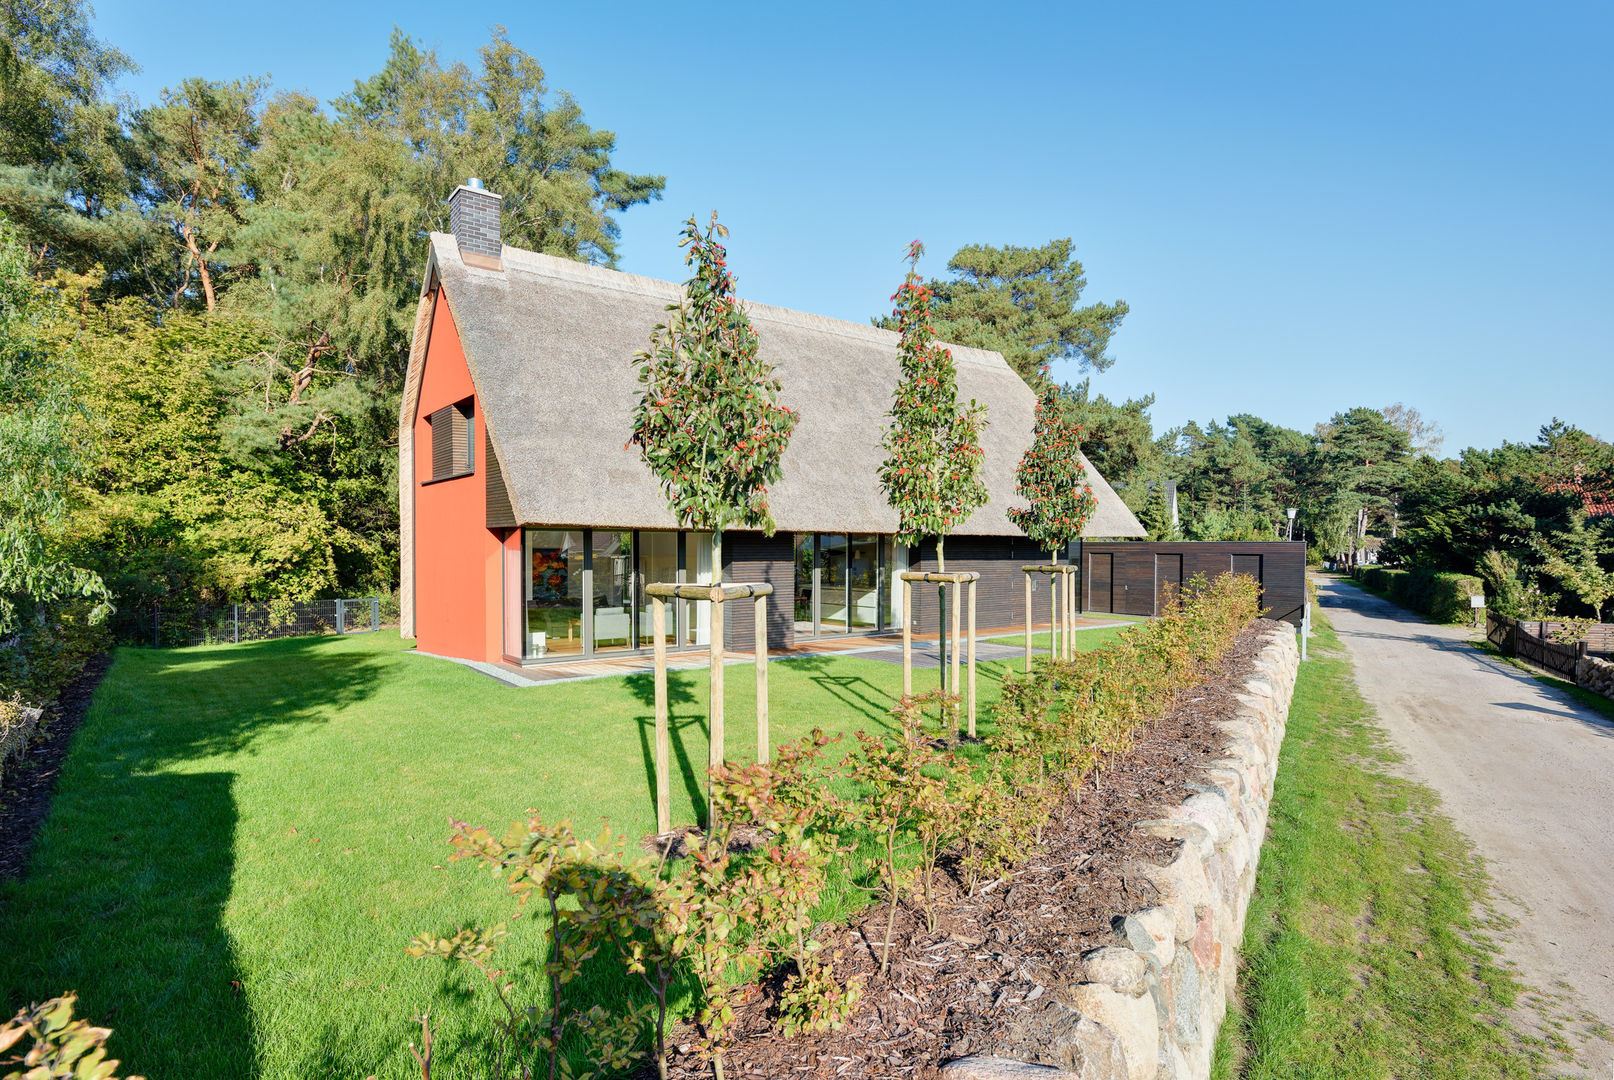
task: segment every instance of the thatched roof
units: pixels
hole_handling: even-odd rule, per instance
[[[452,235],[432,234],[432,263],[457,324],[487,427],[518,519],[526,524],[638,528],[676,528],[657,481],[628,441],[639,388],[633,355],[647,346],[652,329],[682,294],[678,285],[505,246],[500,270],[467,265]],[[785,402],[801,415],[783,460],[783,479],[770,491],[770,502],[780,530],[894,533],[898,520],[880,488],[876,471],[884,457],[880,442],[898,373],[895,332],[749,302],[744,305],[759,337],[761,355],[775,366]],[[1031,438],[1036,396],[997,353],[954,346],[961,395],[987,405],[983,443],[990,502],[955,531],[966,535],[1018,535],[1005,510],[1016,503],[1014,471]],[[1087,467],[1099,505],[1085,533],[1095,537],[1142,537],[1144,529],[1091,465]]]

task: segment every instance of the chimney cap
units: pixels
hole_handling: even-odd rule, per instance
[[[484,190],[483,182],[480,178],[474,177],[468,178],[466,186],[474,190]]]

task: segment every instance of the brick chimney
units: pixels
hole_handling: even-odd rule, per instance
[[[502,236],[500,216],[502,196],[484,190],[482,180],[472,177],[465,184],[456,187],[449,199],[451,233],[455,236],[462,257],[467,264],[490,269],[502,269]]]

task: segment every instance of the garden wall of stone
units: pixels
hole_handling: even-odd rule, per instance
[[[1614,663],[1593,657],[1583,657],[1577,660],[1573,679],[1577,685],[1614,700]]]
[[[1116,944],[1093,949],[1083,957],[1089,981],[1058,994],[1058,1002],[1029,1021],[1042,1027],[1037,1042],[1052,1049],[1055,1065],[1031,1064],[1004,1058],[968,1057],[944,1065],[946,1080],[1203,1080],[1208,1079],[1216,1038],[1236,982],[1237,956],[1252,892],[1299,662],[1294,634],[1274,629],[1260,650],[1255,672],[1244,681],[1238,718],[1221,724],[1227,734],[1226,756],[1201,769],[1195,792],[1163,818],[1136,825],[1150,834],[1181,841],[1167,865],[1135,864],[1129,872],[1153,885],[1157,903],[1141,910],[1117,913],[1112,923]]]

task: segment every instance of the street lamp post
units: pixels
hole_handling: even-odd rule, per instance
[[[1288,522],[1285,538],[1286,542],[1292,540],[1294,525],[1297,514],[1297,508],[1293,507],[1288,507],[1286,511]]]

